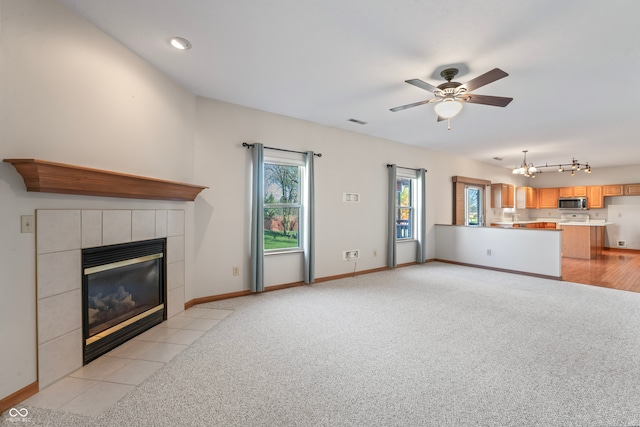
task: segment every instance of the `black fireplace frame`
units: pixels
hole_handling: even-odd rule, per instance
[[[83,349],[83,364],[85,365],[125,342],[167,319],[167,285],[166,238],[155,239],[82,249],[82,301]],[[85,270],[98,266],[148,256],[162,253],[159,271],[160,288],[159,293],[159,305],[124,322],[127,325],[110,328],[114,330],[97,340],[89,336],[88,295],[88,287],[89,275],[85,274]]]

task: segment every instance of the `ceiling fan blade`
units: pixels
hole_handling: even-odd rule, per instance
[[[429,103],[435,99],[436,98],[431,98],[433,99],[430,99],[414,103],[401,106],[389,109],[391,110],[389,111],[395,112],[421,105]]]
[[[433,93],[439,89],[436,87],[419,79],[412,79],[404,81],[415,86]]]
[[[465,94],[464,98],[464,102],[489,105],[492,106],[504,107],[508,105],[513,99],[513,98],[493,96],[481,95],[469,94]]]
[[[509,74],[498,68],[494,68],[494,69],[469,81],[466,83],[461,85],[462,88],[466,88],[467,92],[470,92],[478,88],[498,80],[507,76]]]

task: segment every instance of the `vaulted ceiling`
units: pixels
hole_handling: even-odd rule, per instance
[[[536,164],[568,163],[573,158],[596,167],[640,164],[640,120],[635,117],[640,99],[640,0],[480,0],[179,0],[58,0],[103,30],[195,94],[334,127],[469,157],[484,162],[511,168],[522,161],[522,150],[529,150],[528,160]],[[461,70],[454,80],[463,83],[497,67],[510,75],[476,90],[475,94],[514,97],[506,108],[465,103],[462,112],[451,121],[451,130],[447,130],[447,121],[437,123],[432,103],[393,113],[388,109],[434,97],[431,93],[403,82],[414,77],[435,85],[445,82],[438,73],[449,66]],[[178,52],[167,43],[173,35],[189,39],[194,48]]]

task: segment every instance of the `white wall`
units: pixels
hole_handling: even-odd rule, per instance
[[[555,277],[561,277],[561,243],[562,231],[550,230],[522,229],[491,227],[444,226],[439,225],[436,228],[436,258],[448,261]]]
[[[553,187],[565,187],[589,185],[623,184],[628,183],[640,183],[640,166],[636,165],[602,168],[598,167],[596,162],[589,162],[592,166],[592,173],[578,172],[573,176],[566,172],[560,173],[554,171],[546,173],[538,174],[535,179],[529,179],[529,186],[538,188]]]
[[[427,219],[428,237],[426,258],[435,256],[434,223],[451,224],[452,206],[452,176],[457,175],[513,183],[510,170],[412,146],[306,122],[301,120],[198,97],[195,169],[195,181],[213,187],[196,200],[196,263],[198,267],[193,285],[188,292],[187,299],[203,296],[222,294],[249,289],[249,201],[251,152],[241,146],[242,142],[260,142],[268,146],[303,151],[312,150],[323,154],[315,162],[316,178],[316,277],[320,278],[359,271],[386,266],[386,211],[387,163],[395,163],[400,166],[427,169]],[[265,262],[265,285],[288,283],[303,280],[299,254],[268,256]],[[415,261],[415,244],[399,244],[398,263]],[[342,261],[342,251],[358,248],[361,258],[355,263]],[[341,196],[345,192],[360,193],[360,203],[344,203]],[[233,265],[241,267],[240,276],[232,276]]]
[[[640,250],[640,196],[616,196],[616,197],[606,197],[607,219],[614,224],[606,226],[606,241],[605,246],[613,248],[620,248]],[[618,241],[625,241],[625,246],[618,246]]]
[[[353,272],[354,263],[341,261],[341,252],[347,249],[360,249],[362,256],[355,266],[358,271],[380,267],[386,264],[386,163],[427,168],[427,259],[435,256],[435,223],[451,224],[452,189],[451,176],[458,175],[514,184],[509,170],[437,152],[208,99],[196,98],[93,26],[55,2],[35,0],[0,0],[0,76],[0,158],[34,158],[210,186],[193,203],[165,202],[32,193],[26,192],[21,178],[10,164],[0,162],[0,342],[7,343],[0,348],[0,400],[36,381],[35,234],[20,234],[20,215],[31,214],[37,209],[184,209],[186,233],[186,300],[249,289],[247,270],[249,257],[248,212],[250,154],[240,143],[257,141],[269,146],[321,152],[324,156],[316,161],[317,248],[316,278]],[[267,285],[295,282],[302,279],[299,255],[267,257]],[[361,203],[347,204],[341,201],[343,191],[361,193]],[[399,263],[413,261],[411,244],[402,247]],[[232,266],[241,266],[241,275],[232,276]]]
[[[139,58],[87,22],[53,1],[25,0],[0,0],[0,23],[0,158],[33,158],[193,183],[193,146],[196,97],[179,87]],[[20,215],[33,214],[38,209],[80,208],[109,209],[186,209],[187,240],[193,235],[193,204],[32,193],[27,193],[22,179],[10,164],[0,162],[0,326],[0,399],[36,381],[35,234],[20,234]],[[187,248],[187,280],[192,269],[193,249]]]

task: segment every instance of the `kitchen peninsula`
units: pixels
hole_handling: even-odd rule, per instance
[[[561,219],[557,220],[543,219],[519,221],[491,221],[491,227],[514,228],[541,228],[562,230],[562,257],[581,259],[597,259],[602,255],[605,239],[605,227],[612,223],[601,220],[590,220],[589,215],[580,213],[576,214],[569,214],[563,215]]]
[[[473,227],[458,225],[435,224],[435,235],[436,247],[435,260],[465,265],[495,269],[503,271],[561,280],[562,276],[561,270],[562,266],[561,257],[562,237],[563,231],[554,229],[507,228],[499,227]]]
[[[610,223],[603,222],[561,223],[557,226],[563,231],[562,236],[562,256],[567,258],[588,259],[596,259],[601,257],[604,244],[604,238],[605,226]]]

